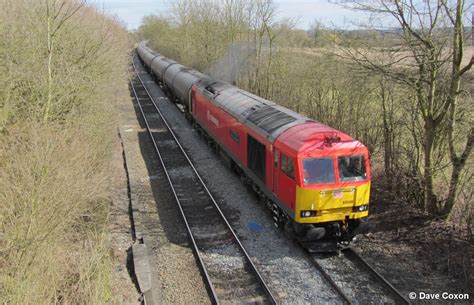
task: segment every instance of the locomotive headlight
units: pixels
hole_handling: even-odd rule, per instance
[[[362,212],[367,211],[369,206],[368,204],[364,204],[364,205],[357,206],[353,208],[354,212]]]
[[[311,217],[316,216],[316,211],[301,211],[301,217],[303,218],[307,217]]]

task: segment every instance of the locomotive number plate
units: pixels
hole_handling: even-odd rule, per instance
[[[342,198],[343,196],[343,191],[341,190],[336,190],[338,191],[333,191],[333,198]]]

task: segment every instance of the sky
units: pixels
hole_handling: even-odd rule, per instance
[[[345,27],[350,27],[350,21],[354,16],[354,12],[346,10],[337,5],[330,3],[326,0],[273,0],[278,4],[279,17],[284,18],[291,18],[297,21],[297,28],[308,29],[312,23],[316,20],[328,26]],[[94,3],[100,8],[111,14],[115,15],[124,22],[129,30],[137,29],[141,23],[142,18],[147,15],[165,12],[169,7],[170,0],[136,0],[132,1],[122,0],[95,0]]]

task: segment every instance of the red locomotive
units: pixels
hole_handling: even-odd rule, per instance
[[[139,56],[163,87],[171,93],[198,130],[202,131],[231,167],[241,176],[244,183],[253,188],[271,210],[276,224],[309,248],[315,250],[334,250],[339,245],[347,245],[355,234],[362,218],[368,216],[370,188],[370,168],[367,148],[360,142],[337,130],[231,85],[213,79],[197,71],[187,68],[152,51],[143,42],[137,47]]]

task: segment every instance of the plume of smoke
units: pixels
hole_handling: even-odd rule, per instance
[[[255,43],[247,42],[239,42],[230,45],[224,55],[210,67],[206,73],[216,79],[218,79],[235,85],[241,76],[248,72],[251,67],[252,60],[255,56],[256,51],[256,47]]]

